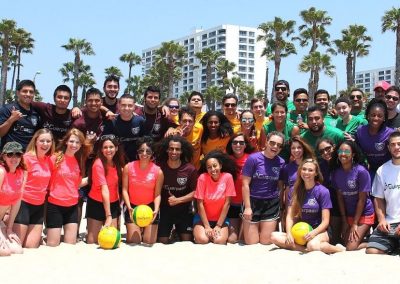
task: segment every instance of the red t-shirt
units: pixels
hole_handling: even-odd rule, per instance
[[[131,204],[137,205],[148,204],[153,202],[155,197],[155,189],[156,183],[160,169],[158,166],[151,162],[146,169],[140,169],[139,165],[139,161],[133,161],[128,164],[128,191]]]
[[[235,180],[235,184],[236,196],[231,198],[231,203],[237,205],[242,203],[243,202],[242,191],[242,174],[241,176],[242,169],[249,155],[250,154],[245,153],[241,158],[237,159],[232,156],[232,157],[235,161],[237,166],[237,179]]]
[[[89,193],[89,197],[99,202],[103,202],[101,186],[103,185],[107,185],[109,190],[109,198],[111,203],[119,200],[118,185],[118,179],[117,168],[108,166],[107,169],[107,177],[105,174],[105,170],[102,162],[98,157],[93,164],[92,169],[92,183],[91,188]]]
[[[22,197],[23,192],[22,185],[23,185],[24,171],[18,167],[15,172],[16,173],[7,172],[5,168],[0,165],[0,170],[4,171],[5,175],[4,174],[4,179],[0,189],[0,206],[8,206],[13,205],[19,201]]]
[[[49,196],[48,201],[53,204],[66,207],[69,207],[77,204],[79,196],[78,190],[82,179],[78,162],[74,156],[70,156],[64,155],[62,160],[58,167],[55,166],[55,161],[56,157],[54,154],[51,159],[51,165],[52,175],[51,179],[50,184]]]
[[[31,153],[25,153],[24,156],[24,161],[27,168],[27,179],[25,187],[23,194],[22,200],[30,204],[35,205],[41,205],[44,203],[48,188],[51,176],[50,163],[50,159],[48,155],[43,158],[39,158],[35,155]]]
[[[235,190],[234,182],[231,174],[227,173],[221,173],[220,177],[218,181],[214,181],[208,173],[204,173],[200,175],[197,184],[197,186],[194,197],[203,201],[207,218],[210,221],[218,221],[224,205],[226,197],[232,197],[236,195]]]

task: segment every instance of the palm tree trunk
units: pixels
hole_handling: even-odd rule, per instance
[[[79,72],[79,68],[80,56],[78,51],[75,56],[74,65],[74,69],[73,88],[73,107],[77,106],[78,100],[78,82]]]
[[[16,89],[20,81],[20,76],[21,60],[21,53],[22,49],[20,49],[18,55],[18,57],[17,62],[18,60],[17,67],[17,72],[16,85]]]
[[[130,90],[131,74],[131,70],[133,66],[134,65],[130,64],[129,65],[128,80],[127,93],[130,94]]]
[[[352,75],[352,61],[351,54],[348,54],[346,58],[346,67],[347,83],[347,88],[351,88],[352,84],[352,79],[351,81]]]
[[[318,69],[316,70],[314,70],[314,76],[313,85],[311,90],[309,94],[309,100],[311,103],[312,106],[314,103],[314,95],[318,89],[319,81],[319,74],[320,70]]]
[[[169,98],[173,97],[173,82],[174,84],[173,76],[173,72],[174,68],[170,68],[168,76],[168,96]]]
[[[7,76],[8,58],[8,49],[6,50],[3,49],[1,69],[1,80],[0,99],[0,106],[4,105],[6,93],[7,80]]]
[[[308,86],[308,90],[309,96],[312,91],[312,83],[314,79],[315,75],[314,74],[314,68],[311,68],[310,73],[309,81]]]
[[[355,80],[355,76],[356,60],[356,52],[354,52],[353,55],[352,69],[351,86],[354,86]]]
[[[398,25],[396,31],[396,56],[395,75],[395,81],[394,85],[399,86],[400,84],[400,25]]]
[[[14,85],[17,65],[18,64],[17,61],[17,59],[14,63],[12,77],[11,86],[10,91],[11,89],[11,93],[14,89]]]
[[[275,86],[275,83],[278,81],[280,68],[281,59],[279,56],[275,58],[275,68],[274,73],[273,86]],[[271,103],[274,103],[276,99],[274,95],[274,90],[272,90],[271,99]]]
[[[264,88],[265,94],[264,93],[265,97],[265,100],[267,103],[268,99],[268,88],[269,72],[269,68],[268,64],[269,62],[267,59],[266,66],[265,82],[265,90]],[[272,96],[271,99],[272,101]]]

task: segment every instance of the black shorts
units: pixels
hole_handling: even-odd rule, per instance
[[[232,219],[236,219],[240,218],[241,210],[241,205],[233,205],[231,204],[229,208],[229,210],[227,214],[227,218]]]
[[[106,219],[103,203],[95,200],[89,197],[87,198],[86,213],[86,218],[89,218],[94,219],[100,221],[105,221]],[[119,202],[118,200],[110,204],[110,210],[112,217],[112,219],[118,218],[121,214]]]
[[[24,201],[21,201],[21,205],[18,213],[15,219],[15,223],[25,225],[41,225],[43,224],[44,216],[44,204],[40,205],[33,205],[28,203]]]
[[[84,202],[86,202],[88,198],[89,190],[90,192],[90,188],[89,186],[85,186],[80,188],[79,189],[78,191],[79,195],[79,199],[83,201]]]
[[[124,204],[124,209],[123,207],[124,212],[125,224],[128,224],[133,223],[130,215],[128,210],[126,206]],[[160,218],[160,214],[158,213],[153,223],[151,224],[156,225],[159,223]],[[154,209],[154,204],[153,202],[149,204],[147,204],[153,211]],[[137,205],[135,205],[131,203],[131,207],[134,209]]]
[[[53,204],[49,202],[48,202],[47,206],[46,217],[46,224],[47,228],[61,228],[63,225],[71,223],[78,223],[78,204],[72,206],[66,207]]]
[[[393,234],[393,232],[388,234],[389,233],[384,233],[380,231],[376,228],[373,232],[368,241],[368,242],[367,248],[373,248],[378,249],[386,253],[391,253],[393,252],[400,247],[400,236]],[[392,223],[391,225],[390,223],[391,231],[394,231],[400,224],[400,223]]]
[[[253,213],[251,223],[256,223],[264,221],[275,221],[279,219],[280,215],[280,199],[278,198],[266,199],[258,199],[251,197],[250,198],[250,202],[251,208]],[[243,210],[244,212],[244,206],[243,208],[242,206]]]
[[[173,225],[175,225],[176,232],[179,234],[192,234],[193,228],[193,218],[192,209],[190,205],[189,206],[185,206],[177,210],[168,208],[168,207],[160,209],[160,217],[158,231],[158,237],[168,237],[170,236]]]

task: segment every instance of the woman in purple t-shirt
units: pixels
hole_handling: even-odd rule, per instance
[[[299,167],[298,174],[301,178],[297,179],[294,188],[293,196],[291,197],[286,220],[286,233],[280,232],[273,232],[271,238],[273,243],[282,248],[301,251],[321,251],[325,253],[333,253],[343,251],[344,248],[329,244],[329,237],[327,231],[329,224],[330,208],[332,207],[328,189],[322,185],[323,178],[316,160],[312,159],[307,159],[302,162]],[[294,224],[301,221],[310,224],[314,229],[303,237],[307,241],[306,246],[299,245],[295,243],[291,231]]]
[[[355,143],[348,141],[344,141],[339,147],[332,160],[332,168],[335,169],[332,174],[332,183],[337,193],[342,220],[342,233],[341,235],[347,250],[355,250],[365,248],[368,243],[361,243],[370,228],[374,223],[374,210],[372,202],[369,196],[371,189],[371,185],[370,176],[367,170],[360,164],[362,161],[360,153]]]

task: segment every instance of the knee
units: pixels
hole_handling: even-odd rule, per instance
[[[224,238],[220,237],[218,238],[213,240],[213,242],[214,244],[225,245],[227,244],[227,238]]]
[[[365,254],[385,254],[385,252],[381,250],[374,248],[367,248],[365,252],[367,253]]]
[[[196,244],[208,244],[210,241],[208,237],[206,236],[195,236],[195,240],[194,238]]]
[[[307,250],[312,251],[320,251],[320,243],[318,242],[316,242],[312,240],[308,242],[307,245]]]
[[[238,239],[237,235],[234,233],[233,234],[229,234],[231,235],[229,236],[227,242],[233,244],[237,243]]]
[[[268,245],[272,244],[272,240],[271,236],[264,236],[260,237],[260,244],[267,245]]]
[[[11,250],[8,248],[0,248],[0,256],[10,256],[11,254]]]

